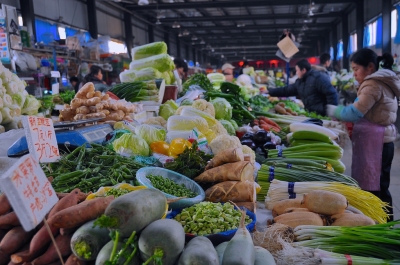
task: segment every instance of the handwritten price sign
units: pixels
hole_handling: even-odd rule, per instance
[[[20,158],[0,179],[0,185],[1,189],[6,195],[12,207],[16,213],[24,230],[29,231],[36,227],[44,218],[45,216],[58,201],[55,191],[46,177],[38,162],[31,153]]]
[[[24,127],[27,141],[30,153],[39,161],[42,163],[56,162],[60,157],[56,138],[52,120],[47,118],[39,117],[28,116],[24,116],[22,120]]]

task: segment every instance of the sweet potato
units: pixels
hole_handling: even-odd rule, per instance
[[[205,169],[208,170],[212,168],[217,167],[221,165],[229,163],[233,163],[241,161],[244,161],[244,156],[243,152],[241,148],[231,148],[223,151],[217,154],[207,165]]]
[[[254,167],[252,163],[247,161],[241,161],[239,162],[226,164],[219,166],[215,167],[204,172],[193,180],[197,182],[203,182],[216,183],[226,181],[254,181]]]
[[[0,242],[8,232],[9,231],[5,229],[1,229],[3,230],[0,230]]]
[[[74,254],[71,254],[67,260],[65,264],[66,265],[85,265],[87,264],[86,261],[79,260]]]
[[[0,195],[0,215],[3,215],[9,212],[10,212],[11,208],[11,206],[5,194],[4,193]]]
[[[217,184],[206,190],[205,195],[205,200],[213,202],[226,202],[230,201],[237,202],[255,202],[256,197],[256,193],[255,186],[253,181],[227,181]]]
[[[58,260],[59,258],[54,244],[52,243],[45,253],[39,257],[35,259],[32,263],[34,265],[45,265],[53,262]],[[55,242],[59,249],[62,256],[63,257],[69,256],[71,253],[70,242],[72,235],[60,235],[55,238]]]
[[[317,213],[327,215],[333,215],[343,213],[348,206],[348,202],[345,196],[341,194],[333,192],[321,190],[314,190],[304,195],[302,203],[307,208],[311,211]]]
[[[60,228],[60,234],[62,235],[73,234],[78,228],[79,227],[74,227],[72,228]]]
[[[16,227],[15,227],[8,232],[3,239],[0,244],[0,251],[9,255],[13,254],[14,253],[22,247],[28,242],[29,242],[32,237],[34,233],[34,230],[27,232],[20,226]]]
[[[11,255],[11,260],[13,263],[20,264],[31,261],[43,254],[46,250],[48,248],[44,247],[38,251],[33,253],[28,250],[30,249],[25,250],[21,250],[21,251],[15,254]]]
[[[288,199],[276,202],[273,207],[272,212],[273,217],[275,217],[284,213],[285,213],[285,210],[289,208],[305,208],[304,204],[302,204],[302,200],[301,198],[298,198],[294,199]]]
[[[16,226],[20,226],[20,222],[15,212],[11,212],[4,215],[0,216],[0,229],[9,229]]]
[[[112,195],[107,197],[101,197],[86,201],[63,210],[57,213],[48,220],[49,225],[60,228],[70,228],[75,227],[81,225],[102,215],[109,204],[115,199]]]

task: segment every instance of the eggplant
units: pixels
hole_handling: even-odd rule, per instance
[[[271,142],[268,142],[263,145],[264,150],[267,150],[276,149],[276,145],[275,144]]]
[[[244,134],[241,138],[241,140],[247,140],[248,139],[253,140],[254,134],[250,132],[248,132]]]
[[[319,119],[313,118],[305,120],[301,123],[307,123],[314,124],[319,126],[323,126],[323,121]]]
[[[254,135],[253,139],[254,143],[258,146],[262,146],[267,142],[271,141],[271,137],[270,133],[264,130],[258,130]]]
[[[249,147],[253,150],[257,149],[256,148],[256,146],[254,142],[252,141],[254,140],[248,139],[244,139],[246,140],[242,140],[241,143],[243,145],[245,145]]]

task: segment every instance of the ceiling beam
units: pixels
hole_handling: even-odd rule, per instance
[[[304,24],[300,23],[302,24],[281,24],[259,25],[249,25],[239,29],[242,29],[240,30],[253,29],[287,29],[302,28]],[[201,30],[231,30],[235,29],[231,26],[205,26],[203,27],[181,27],[182,30],[194,30],[192,31]],[[308,27],[311,28],[329,28],[333,25],[330,23],[312,23],[314,24],[307,23]],[[180,29],[175,29],[178,30]]]
[[[196,36],[200,36],[204,38],[205,40],[207,39],[211,39],[222,40],[230,38],[241,38],[245,37],[261,39],[269,39],[271,38],[271,34],[277,34],[275,38],[279,38],[279,36],[283,33],[279,30],[275,31],[267,32],[254,32],[232,33],[228,32],[218,33],[214,33],[216,34],[212,35],[209,33],[196,33]],[[304,37],[313,36],[320,37],[324,35],[329,33],[328,31],[316,30],[309,30],[304,32]],[[297,37],[300,32],[301,31],[292,31],[296,37]],[[189,34],[188,38],[192,37]],[[247,27],[243,28],[244,29]]]
[[[287,13],[283,14],[279,14],[257,15],[242,15],[220,16],[205,16],[185,17],[180,19],[181,22],[211,21],[224,21],[239,20],[243,21],[243,20],[247,21],[254,20],[261,20],[284,19],[297,19],[304,18],[304,19],[308,18],[306,14],[298,13]],[[320,14],[316,14],[310,18],[331,18],[342,17],[343,13],[341,12],[329,12],[331,13]],[[170,22],[173,23],[177,18],[165,18],[160,20],[166,23]]]
[[[135,11],[153,10],[160,9],[185,9],[208,8],[215,8],[238,7],[243,7],[244,1],[242,0],[213,2],[207,1],[186,2],[166,3],[160,3],[157,8],[157,4],[152,4],[141,6],[134,4],[127,4],[126,7],[131,8]],[[309,5],[310,1],[308,0],[246,0],[244,4],[248,7],[257,6],[267,6],[276,5],[280,6],[295,5]],[[314,0],[315,4],[327,4],[348,3],[352,3],[357,0]]]

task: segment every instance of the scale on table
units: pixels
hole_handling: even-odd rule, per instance
[[[81,146],[81,145],[91,143],[102,143],[104,140],[107,134],[113,131],[112,127],[108,124],[96,124],[102,118],[96,118],[94,119],[89,119],[70,122],[69,121],[59,122],[54,123],[54,127],[57,141],[59,148],[67,147],[70,148]],[[26,136],[23,136],[10,146],[7,152],[8,157],[18,157],[29,153],[28,145],[27,143]],[[79,125],[85,125],[87,126],[77,127]]]

